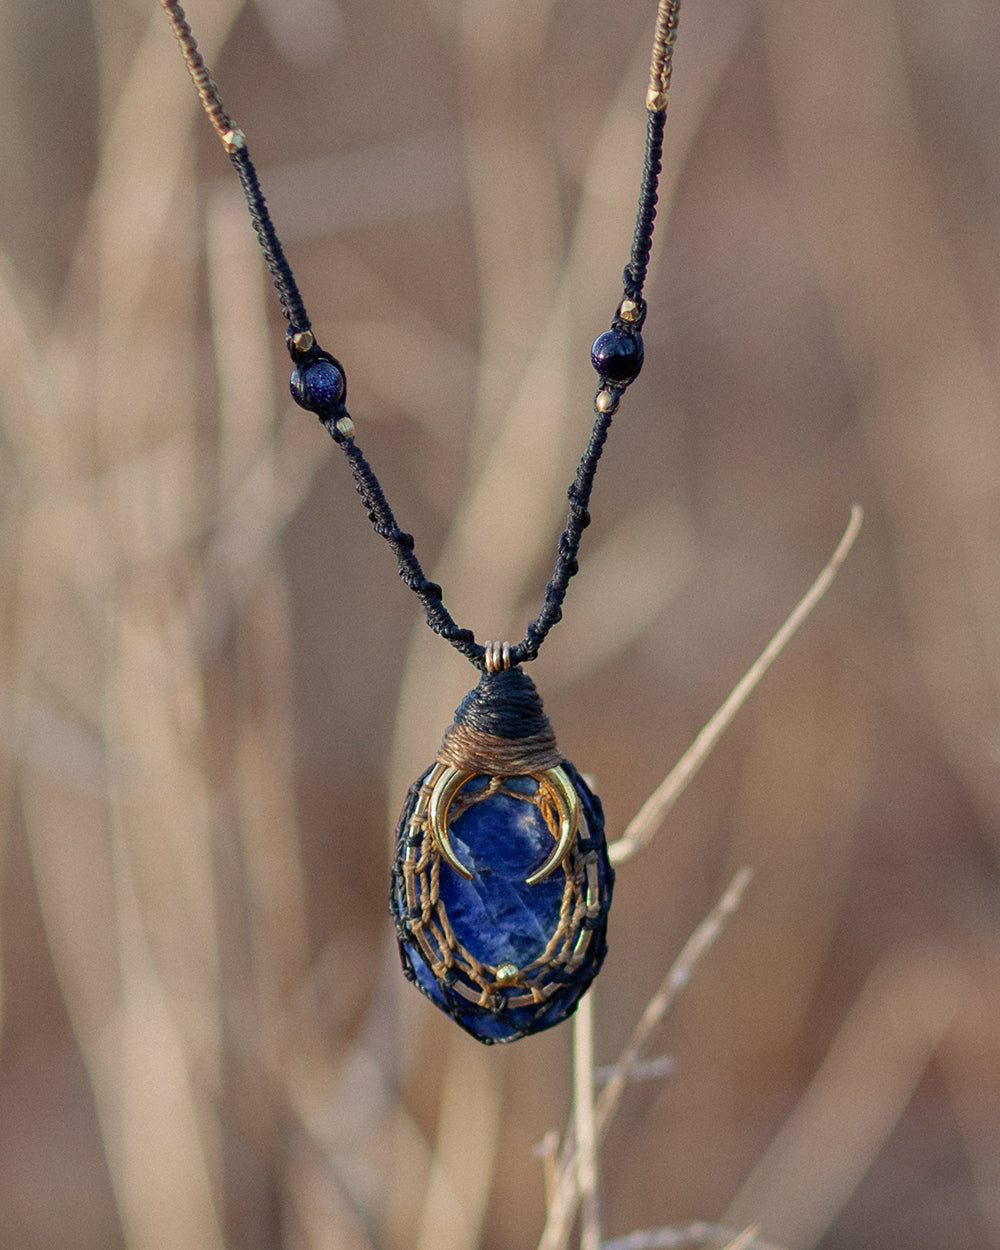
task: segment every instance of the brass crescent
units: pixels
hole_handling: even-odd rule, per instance
[[[451,845],[447,825],[448,810],[461,787],[476,774],[456,769],[452,767],[438,765],[441,770],[432,789],[428,805],[428,820],[431,833],[443,858],[464,878],[471,880],[474,874],[465,867],[457,857]]]
[[[553,852],[543,865],[526,879],[527,884],[534,885],[547,877],[561,865],[568,854],[579,827],[580,805],[577,792],[563,768],[555,767],[532,775],[546,791],[556,808],[559,820],[559,832]],[[443,858],[464,878],[471,880],[474,874],[461,863],[451,845],[447,824],[449,809],[459,791],[476,773],[439,765],[440,771],[433,785],[428,804],[428,822],[431,833]]]
[[[534,885],[548,876],[562,864],[568,854],[579,827],[580,806],[578,793],[562,767],[555,767],[535,775],[540,786],[545,786],[555,803],[559,817],[559,835],[553,853],[543,865],[526,879],[527,884]]]

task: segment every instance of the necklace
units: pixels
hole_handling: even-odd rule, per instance
[[[427,579],[414,550],[414,538],[400,529],[374,472],[356,443],[354,423],[346,408],[346,373],[338,360],[319,345],[265,203],[245,138],[226,110],[178,2],[161,0],[201,101],[234,166],[286,320],[286,344],[292,360],[291,394],[299,405],[317,416],[346,457],[370,522],[394,552],[402,581],[418,596],[431,629],[469,659],[482,675],[458,708],[433,765],[410,788],[397,828],[389,899],[405,975],[433,1002],[482,1043],[508,1042],[551,1027],[570,1016],[603,964],[614,875],[607,853],[601,804],[578,772],[561,754],[535,687],[521,666],[534,659],[561,612],[569,581],[574,575],[596,469],[621,396],[638,375],[643,362],[644,285],[652,241],[665,121],[680,0],[658,0],[646,109],[646,146],[636,223],[620,300],[609,328],[594,341],[590,357],[598,375],[593,429],[568,493],[569,514],[540,612],[518,643],[477,641],[472,631],[459,627],[444,605],[441,587]]]

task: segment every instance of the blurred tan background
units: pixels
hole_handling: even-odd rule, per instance
[[[6,0],[0,7],[0,393],[2,502],[0,1248],[91,1250],[512,1250],[537,1243],[546,1210],[538,1142],[565,1122],[571,1094],[569,1026],[504,1050],[477,1047],[401,981],[386,914],[389,835],[407,786],[426,764],[475,673],[423,627],[330,439],[288,399],[280,318],[235,184],[155,0]],[[737,680],[829,556],[857,499],[867,524],[841,578],[753,698],[651,846],[619,873],[608,960],[595,994],[597,1062],[612,1062],[677,950],[742,863],[756,871],[746,900],[654,1041],[673,1073],[630,1090],[601,1155],[605,1236],[716,1221],[797,1250],[977,1250],[1000,1245],[1000,538],[997,344],[1000,333],[1000,10],[993,0],[685,0],[676,60],[643,372],[615,421],[566,614],[533,670],[565,753],[595,778],[615,837]],[[518,637],[537,608],[591,415],[590,343],[614,313],[633,225],[652,0],[190,0],[189,16],[251,150],[321,343],[345,362],[358,437],[457,618],[483,638]]]

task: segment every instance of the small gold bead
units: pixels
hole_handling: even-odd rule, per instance
[[[509,961],[497,966],[496,977],[497,982],[504,985],[510,984],[516,980],[519,975],[519,970],[517,966]]]
[[[241,130],[237,129],[232,129],[222,136],[222,141],[228,153],[232,153],[246,147],[246,141],[245,136]]]
[[[598,412],[602,414],[613,414],[617,411],[620,401],[620,397],[607,390],[600,390],[597,394],[595,400],[595,406]]]
[[[627,322],[633,322],[638,320],[640,312],[639,305],[634,301],[630,299],[624,299],[620,306],[619,311],[620,318]]]
[[[651,88],[647,93],[646,104],[647,111],[657,113],[663,112],[667,108],[668,98],[667,93],[662,91],[658,91]]]
[[[296,352],[305,354],[313,347],[315,342],[313,334],[309,330],[295,333],[292,338],[292,343]]]
[[[351,418],[347,417],[342,417],[336,423],[336,429],[341,436],[346,439],[353,439],[355,435],[355,427]]]

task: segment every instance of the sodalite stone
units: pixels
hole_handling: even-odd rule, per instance
[[[526,885],[526,878],[544,863],[552,847],[552,838],[538,806],[500,793],[486,801],[474,804],[449,825],[452,845],[460,861],[475,874],[472,880],[466,880],[445,863],[441,867],[440,894],[458,941],[483,963],[496,965],[509,961],[521,967],[540,956],[558,924],[565,875],[558,870],[534,886]],[[538,784],[529,777],[510,779],[509,787],[533,794]],[[463,792],[484,786],[487,778],[476,778],[464,787]]]
[[[562,763],[581,800],[580,830],[564,865],[532,887],[525,880],[552,852],[553,838],[537,805],[500,793],[467,807],[448,822],[451,844],[460,861],[474,873],[472,881],[462,877],[432,849],[439,862],[439,899],[457,941],[476,960],[495,969],[507,961],[522,969],[542,955],[559,925],[563,895],[571,874],[587,891],[588,869],[597,882],[597,907],[569,936],[567,948],[556,954],[552,968],[531,974],[534,982],[545,989],[539,1001],[514,1006],[512,1000],[532,996],[524,984],[495,988],[487,1005],[469,1000],[468,991],[478,992],[477,984],[458,967],[436,976],[420,943],[419,907],[408,909],[403,865],[419,837],[411,823],[426,776],[412,786],[399,823],[390,904],[395,919],[404,973],[439,1007],[484,1044],[508,1042],[548,1028],[568,1018],[601,967],[606,951],[606,925],[614,878],[605,843],[601,805],[571,763]],[[538,783],[531,777],[507,779],[506,786],[533,794]],[[580,939],[587,942],[583,957],[574,968],[565,966],[569,953]],[[489,781],[478,776],[466,784],[462,794]],[[425,830],[421,847],[426,851],[428,844]]]

